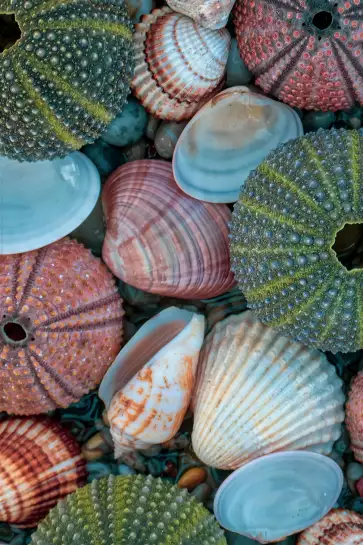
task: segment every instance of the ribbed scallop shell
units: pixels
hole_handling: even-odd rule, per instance
[[[145,15],[136,27],[134,38],[136,53],[136,63],[135,74],[131,85],[134,93],[148,111],[156,117],[172,121],[178,121],[190,119],[198,109],[222,88],[230,46],[231,39],[227,30],[210,30],[196,25],[192,19],[173,12],[168,7],[154,10],[150,15]]]
[[[45,521],[41,523],[32,537],[32,545],[50,544],[55,545],[85,545],[89,544],[106,545],[227,545],[223,530],[218,525],[213,515],[200,503],[193,498],[189,494],[165,480],[140,475],[111,477],[95,480],[89,485],[77,491],[55,507]]]
[[[76,440],[59,424],[46,417],[33,417],[31,418],[11,418],[0,423],[0,520],[22,527],[31,527],[36,525],[60,499],[86,483],[86,464]]]
[[[227,24],[229,16],[235,2],[235,0],[166,0],[169,7],[175,11],[191,18],[204,27],[212,29],[218,29],[222,28]]]
[[[227,291],[235,284],[231,271],[228,244],[228,223],[230,219],[230,210],[226,205],[205,203],[191,198],[182,192],[177,186],[173,177],[171,163],[153,160],[142,160],[126,164],[115,171],[108,180],[103,192],[103,203],[107,225],[106,237],[103,248],[103,259],[115,275],[127,283],[144,291],[172,297],[195,299],[211,298]]]
[[[346,423],[351,439],[351,447],[355,457],[359,462],[363,463],[363,372],[361,372],[353,380],[346,407]]]
[[[352,511],[340,509],[334,509],[327,514],[324,518],[303,532],[298,539],[297,545],[362,545],[363,541],[363,517]]]
[[[117,291],[113,277],[99,259],[77,242],[66,238],[36,251],[19,254],[0,256],[0,410],[13,414],[36,414],[67,406],[76,401],[98,384],[120,349],[123,323],[122,301]]]
[[[153,445],[162,443],[174,437],[182,423],[190,403],[195,381],[195,377],[199,354],[204,339],[205,321],[204,316],[174,307],[170,307],[157,315],[143,325],[121,351],[105,376],[100,386],[99,395],[105,403],[115,446],[116,459],[125,451],[136,449],[146,449]]]
[[[344,418],[342,384],[333,367],[322,353],[283,337],[257,320],[251,310],[218,323],[206,339],[201,352],[198,367],[198,374],[194,397],[195,412],[192,439],[194,449],[198,457],[207,465],[224,469],[235,469],[256,458],[276,451],[305,449],[324,454],[330,453],[334,442],[341,434],[341,423]]]

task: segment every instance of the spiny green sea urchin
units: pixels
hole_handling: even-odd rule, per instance
[[[306,344],[323,350],[347,352],[363,348],[363,268],[348,270],[338,259],[333,248],[337,234],[346,224],[363,224],[363,136],[360,132],[340,130],[320,131],[297,139],[279,147],[248,177],[234,210],[231,227],[231,247],[232,267],[240,288],[246,296],[249,306],[264,323]]]
[[[74,545],[171,545],[226,545],[223,531],[218,525],[213,515],[184,490],[178,488],[163,480],[140,475],[123,477],[112,476],[97,480],[72,494],[58,504],[41,523],[32,537],[32,545]]]
[[[14,44],[0,39],[0,154],[19,160],[43,160],[65,155],[71,151],[95,140],[121,110],[129,91],[129,83],[134,69],[132,38],[132,26],[123,0],[0,0],[0,14],[13,14],[21,32],[20,39],[15,32]],[[0,20],[0,38],[5,35],[7,23]]]

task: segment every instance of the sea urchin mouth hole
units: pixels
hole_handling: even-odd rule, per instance
[[[320,11],[313,16],[312,23],[318,30],[325,30],[330,27],[331,23],[332,25],[333,18],[332,14],[328,11]]]
[[[15,15],[0,14],[0,54],[14,45],[21,37],[21,31],[19,26],[15,19]]]
[[[356,268],[361,268],[363,263],[363,224],[345,224],[341,230],[337,232],[334,244],[332,247],[336,254],[337,258],[342,265],[349,271]]]
[[[3,327],[4,332],[7,338],[11,341],[15,343],[24,341],[27,337],[27,334],[23,326],[15,322],[7,322]]]

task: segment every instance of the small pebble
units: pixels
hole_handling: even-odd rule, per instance
[[[209,499],[211,492],[212,494],[212,489],[210,485],[207,483],[203,483],[194,488],[194,489],[191,493],[191,495],[195,497],[199,502],[204,503]]]
[[[88,440],[82,448],[82,453],[84,457],[87,461],[93,461],[101,457],[106,453],[113,451],[110,447],[106,442],[101,432],[95,434],[92,438]]]
[[[207,478],[208,474],[206,469],[202,467],[195,467],[188,470],[182,475],[177,484],[178,488],[186,488],[189,492],[195,489],[199,485],[205,482]]]
[[[150,140],[154,140],[155,138],[156,133],[162,121],[150,115],[146,129],[146,137],[150,139]]]
[[[176,464],[173,461],[169,460],[166,463],[164,469],[164,475],[172,478],[176,478],[178,471]]]
[[[154,7],[154,3],[153,0],[125,0],[126,5],[133,23],[138,23],[142,15],[150,13]]]
[[[252,73],[248,69],[244,63],[241,57],[238,48],[237,41],[234,37],[231,42],[231,47],[226,68],[227,72],[227,78],[226,83],[227,87],[232,87],[236,86],[245,85],[251,81],[253,77]]]
[[[101,135],[101,139],[112,146],[122,147],[137,143],[141,139],[145,132],[148,121],[148,115],[145,109],[137,100],[137,99],[131,96],[123,107],[122,111],[110,124],[106,132]]]
[[[128,475],[132,475],[136,474],[136,470],[126,465],[121,463],[121,464],[118,465],[118,472],[119,474],[124,476]]]
[[[119,167],[127,162],[125,157],[119,148],[111,146],[101,139],[98,139],[95,143],[84,146],[81,151],[94,163],[100,174],[103,179],[107,177]]]
[[[101,194],[95,207],[91,213],[82,224],[73,231],[70,235],[71,238],[75,238],[78,242],[82,243],[96,255],[101,257],[103,243],[105,236],[105,226],[102,207]]]
[[[303,118],[302,122],[305,133],[316,130],[320,128],[327,129],[331,127],[335,120],[336,116],[334,112],[312,111],[306,113]]]
[[[354,116],[354,117],[349,118],[348,122],[348,126],[353,129],[359,129],[361,126],[361,121],[358,117]]]
[[[348,464],[346,472],[346,477],[347,483],[351,492],[356,493],[357,489],[356,490],[357,483],[363,476],[363,465],[360,464],[355,462],[353,462]]]
[[[142,138],[136,143],[123,148],[122,151],[124,155],[127,160],[127,162],[131,162],[144,159],[146,156],[147,151],[147,147],[145,138]]]
[[[181,134],[188,123],[189,122],[162,122],[156,134],[154,142],[156,150],[160,156],[166,159],[171,159],[173,155],[177,142]]]
[[[363,478],[360,478],[356,483],[356,490],[359,496],[362,497],[363,497]]]

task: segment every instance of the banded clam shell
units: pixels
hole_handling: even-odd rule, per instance
[[[81,454],[80,448],[75,440],[61,425],[47,417],[40,416],[23,418],[10,418],[0,423],[0,520],[22,527],[32,527],[37,525],[57,503],[61,499],[86,483],[86,463]]]
[[[359,462],[363,463],[363,372],[361,372],[353,380],[346,407],[346,422],[347,428],[350,434],[351,442],[351,447],[355,457]]]
[[[165,7],[153,10],[151,14],[143,16],[142,21],[136,25],[134,37],[136,66],[131,86],[134,93],[149,113],[161,119],[172,121],[180,121],[190,119],[198,109],[220,90],[224,83],[231,40],[228,30],[210,30],[196,25],[193,20]]]
[[[201,299],[214,297],[229,290],[235,284],[230,268],[228,241],[228,223],[232,214],[226,205],[203,203],[189,197],[178,188],[173,177],[171,164],[163,161],[151,160],[140,160],[121,166],[107,181],[103,193],[103,204],[106,218],[107,230],[103,250],[103,259],[116,276],[128,284],[147,292],[178,298]]]
[[[333,509],[321,520],[303,532],[298,538],[297,545],[361,545],[363,542],[363,517],[353,511],[338,509]]]
[[[193,402],[195,411],[192,441],[196,455],[207,465],[223,469],[235,469],[252,460],[266,454],[286,450],[308,450],[323,454],[330,454],[334,441],[340,437],[341,423],[344,419],[342,381],[337,377],[335,369],[321,352],[307,347],[282,336],[258,321],[250,310],[218,323],[207,337],[200,355],[197,381]]]
[[[106,374],[100,386],[99,394],[105,403],[115,446],[115,454],[116,458],[126,451],[136,449],[146,449],[155,444],[159,444],[169,440],[176,434],[183,420],[191,399],[199,353],[204,337],[205,321],[204,316],[174,307],[169,307],[147,322],[124,347]]]

